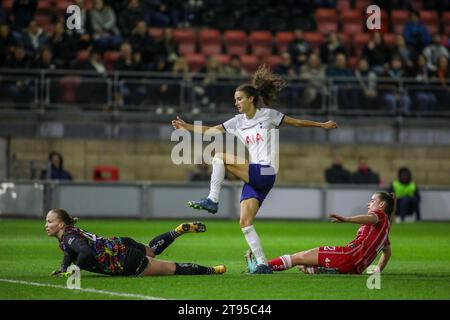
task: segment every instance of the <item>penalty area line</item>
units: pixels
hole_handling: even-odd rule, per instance
[[[166,300],[165,298],[149,296],[143,295],[117,292],[102,290],[98,290],[93,288],[89,288],[71,289],[65,286],[45,283],[31,282],[19,280],[9,279],[4,279],[0,278],[0,282],[11,283],[16,284],[33,286],[54,288],[70,290],[70,291],[83,292],[108,295],[122,297],[130,298],[134,298],[146,300]]]

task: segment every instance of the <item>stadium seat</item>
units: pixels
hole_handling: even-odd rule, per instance
[[[386,45],[391,46],[391,47],[395,45],[396,41],[396,35],[391,33],[387,33],[383,34],[384,41]]]
[[[80,63],[87,61],[87,60],[89,56],[89,51],[87,50],[79,50],[77,53],[77,61]]]
[[[12,7],[12,3],[13,5],[14,0],[3,0],[2,3],[3,8],[7,9],[9,11]]]
[[[60,94],[60,100],[62,103],[66,103],[70,104],[72,103],[76,103],[76,92],[81,82],[81,77],[79,76],[65,76],[59,80],[59,85],[61,89]]]
[[[205,64],[206,60],[205,56],[203,54],[199,54],[193,53],[185,56],[186,59],[192,72],[196,72]]]
[[[103,56],[104,63],[105,65],[108,70],[112,70],[115,62],[119,59],[120,55],[120,52],[118,51],[106,51]]]
[[[347,67],[353,70],[355,70],[358,66],[358,64],[360,59],[359,57],[351,56],[353,57],[349,57],[347,61]]]
[[[434,34],[439,33],[439,20],[438,15],[436,11],[432,11],[424,10],[420,12],[420,19],[423,24],[425,24],[428,30],[431,34]]]
[[[319,49],[323,41],[323,34],[319,32],[304,32],[304,37],[305,41],[309,42],[313,48],[314,47],[315,49]]]
[[[363,27],[364,20],[362,15],[360,11],[358,10],[347,10],[343,12],[341,12],[341,14],[340,19],[342,27],[342,32],[347,33],[359,33],[363,32],[364,28]]]
[[[52,18],[49,14],[37,13],[34,18],[36,22],[37,22],[39,26],[45,29],[52,25]]]
[[[200,52],[208,56],[211,55],[216,55],[220,54],[222,50],[222,46],[221,35],[219,31],[215,29],[204,29],[199,31],[199,36]]]
[[[315,13],[315,17],[317,25],[317,30],[323,33],[336,32],[338,31],[338,20],[337,13],[336,9],[316,9]]]
[[[216,56],[216,57],[221,65],[225,65],[229,63],[230,59],[230,56],[226,54],[219,54],[217,55]]]
[[[401,34],[403,31],[405,24],[408,22],[409,18],[409,14],[407,10],[392,10],[391,13],[391,22],[393,30],[393,32],[397,34]]]
[[[240,30],[229,30],[224,32],[224,38],[226,53],[230,55],[241,55],[246,54],[247,50],[247,36],[244,31]]]
[[[263,62],[269,65],[271,70],[275,70],[275,69],[282,61],[282,60],[281,56],[277,55],[271,55],[262,59],[262,63]]]
[[[178,42],[179,46],[179,52],[182,56],[183,55],[191,54],[196,52],[196,36],[193,30],[191,29],[174,29],[173,34],[173,38]]]
[[[359,10],[361,12],[366,12],[367,7],[373,4],[373,1],[371,0],[358,0],[353,2],[355,2],[355,9]]]
[[[441,21],[444,28],[443,32],[448,35],[450,35],[450,12],[444,12],[442,16],[442,17]]]
[[[422,10],[423,6],[422,0],[411,0],[411,5],[414,9],[418,11]]]
[[[162,38],[163,32],[163,28],[156,28],[150,27],[152,28],[148,28],[148,32],[151,37],[156,41],[158,41]]]
[[[283,31],[281,32],[277,32],[275,36],[275,41],[277,49],[277,52],[280,54],[286,51],[290,43],[293,41],[294,37],[294,33],[289,31]]]
[[[272,53],[273,45],[273,39],[272,34],[268,31],[252,31],[249,36],[249,41],[251,45],[252,50],[252,54],[259,56],[267,56],[271,54]]]
[[[52,5],[51,4],[51,0],[40,0],[39,2],[38,0],[37,8],[36,12],[41,13],[46,13],[48,14],[51,10]]]
[[[338,0],[336,6],[336,7],[340,13],[344,12],[346,10],[352,9],[351,8],[351,0]]]
[[[248,73],[252,73],[256,71],[260,63],[260,62],[259,58],[255,55],[242,55],[241,58],[242,65]]]

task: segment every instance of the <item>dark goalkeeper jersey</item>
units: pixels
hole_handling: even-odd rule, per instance
[[[106,238],[99,237],[94,234],[89,233],[77,227],[70,226],[65,228],[64,234],[60,243],[60,247],[64,253],[64,257],[61,266],[61,270],[65,271],[72,262],[81,269],[93,272],[111,275],[121,275],[123,272],[123,267],[126,254],[126,248],[120,237]]]

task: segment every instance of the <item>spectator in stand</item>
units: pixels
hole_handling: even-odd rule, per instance
[[[398,178],[394,180],[389,189],[391,193],[394,192],[396,196],[397,200],[397,211],[396,209],[397,222],[404,222],[406,216],[414,214],[416,215],[416,221],[421,221],[420,207],[420,203],[421,199],[418,187],[412,178],[412,174],[409,168],[405,167],[401,167],[398,172]]]
[[[450,67],[449,63],[448,58],[444,56],[439,56],[437,63],[437,70],[433,74],[433,78],[439,81],[441,85],[439,90],[437,93],[439,103],[444,109],[444,110],[448,111],[448,107],[450,104],[450,83],[448,79],[450,79]]]
[[[246,70],[245,69],[242,65],[242,63],[239,56],[237,55],[232,55],[228,63],[224,68],[224,73],[231,76],[246,76],[247,74]]]
[[[281,63],[274,69],[274,73],[282,75],[282,76],[293,77],[297,76],[298,72],[297,71],[296,65],[293,63],[292,58],[289,52],[285,52],[281,54],[281,59],[282,57]]]
[[[343,184],[352,182],[351,181],[351,176],[350,172],[343,167],[342,162],[342,157],[338,156],[336,156],[332,165],[332,166],[326,169],[325,174],[326,182],[329,183]]]
[[[119,26],[121,31],[124,38],[127,38],[131,36],[134,29],[135,29],[137,22],[142,21],[147,21],[144,9],[139,0],[130,0],[127,7],[124,11],[120,13],[119,20]]]
[[[73,180],[72,174],[64,169],[64,164],[62,155],[58,152],[53,151],[49,154],[48,161],[48,165],[47,169],[43,170],[41,174],[41,180]]]
[[[338,104],[340,108],[356,108],[360,106],[357,103],[357,92],[355,89],[355,80],[353,71],[347,67],[347,62],[346,57],[344,53],[338,53],[335,60],[334,65],[328,66],[326,73],[327,77],[333,77],[333,83],[336,87],[338,91]]]
[[[53,57],[53,52],[50,46],[44,46],[41,51],[36,57],[36,59],[32,67],[37,69],[52,70],[58,69],[62,66],[58,66]]]
[[[72,34],[66,32],[65,27],[63,21],[58,21],[55,25],[52,33],[49,39],[49,44],[52,49],[55,63],[63,69],[67,69],[73,66],[73,62],[76,58],[77,49],[77,42],[74,38]]]
[[[389,60],[394,56],[399,56],[402,60],[403,65],[408,71],[408,73],[413,73],[413,69],[415,68],[415,62],[417,58],[417,53],[415,49],[411,46],[407,44],[403,36],[401,35],[397,35],[396,38],[396,43],[392,49],[391,48],[391,52]]]
[[[323,64],[329,65],[333,64],[336,59],[336,55],[340,53],[347,55],[347,50],[339,38],[336,32],[332,32],[327,35],[325,41],[321,44],[320,49],[320,57]]]
[[[137,22],[135,27],[130,38],[130,43],[132,46],[134,52],[139,52],[142,57],[142,61],[143,65],[146,70],[155,70],[157,66],[156,65],[156,61],[157,59],[155,49],[155,43],[152,37],[148,34],[147,27],[147,23],[143,20]]]
[[[403,35],[408,45],[410,45],[415,48],[418,52],[422,52],[423,48],[431,42],[431,38],[430,34],[425,25],[421,23],[419,17],[419,13],[414,10],[410,10],[409,15],[410,19],[404,28]]]
[[[90,47],[92,39],[92,34],[91,36],[92,29],[91,25],[90,12],[86,9],[84,4],[84,0],[75,0],[74,3],[76,5],[80,8],[80,22],[81,20],[80,28],[75,29],[72,31],[70,31],[77,43],[78,50],[84,50]]]
[[[411,99],[408,95],[404,88],[404,78],[409,76],[403,66],[401,58],[398,56],[393,56],[391,59],[390,67],[383,76],[385,78],[390,80],[383,85],[384,89],[382,95],[382,99],[389,109],[391,111],[396,113],[401,112],[404,114],[409,114],[411,105]]]
[[[363,55],[367,60],[371,69],[378,75],[383,74],[385,67],[389,58],[389,48],[385,43],[383,38],[380,32],[373,32],[371,38],[363,51]]]
[[[378,96],[376,88],[377,82],[377,77],[376,73],[370,70],[368,62],[365,58],[361,58],[358,63],[358,67],[355,72],[355,76],[357,80],[359,87],[356,89],[358,97],[358,105],[363,108],[367,108],[367,110],[374,110]]]
[[[11,32],[10,27],[6,24],[0,24],[0,67],[7,67],[5,64],[6,58],[12,54],[12,52],[13,46],[15,42],[14,38]]]
[[[211,99],[218,96],[219,90],[215,83],[219,75],[224,73],[223,72],[222,68],[216,56],[210,56],[207,61],[206,65],[202,67],[199,71],[199,73],[204,75],[201,85],[194,86],[194,92],[196,93],[199,104],[202,109],[209,109],[210,111],[214,111],[216,107],[216,103]],[[194,107],[192,112],[197,115],[200,111],[199,107]]]
[[[32,20],[27,28],[26,32],[24,32],[22,37],[24,46],[27,53],[30,57],[34,56],[41,50],[44,45],[48,44],[49,39],[42,29],[36,21],[37,20]]]
[[[351,178],[351,182],[357,184],[380,184],[380,179],[379,175],[375,172],[371,170],[367,163],[367,159],[363,157],[362,156],[359,160],[358,169],[352,176]]]
[[[287,50],[289,53],[293,63],[297,68],[299,68],[308,61],[309,56],[312,52],[311,44],[304,40],[303,30],[295,30],[294,35],[294,39],[289,45]]]
[[[11,14],[13,25],[13,29],[20,32],[24,29],[28,27],[30,23],[34,18],[36,12],[37,6],[37,0],[14,0],[11,10]]]
[[[424,55],[427,61],[427,66],[429,71],[434,73],[437,69],[437,63],[438,57],[443,56],[444,56],[448,59],[450,57],[448,49],[444,46],[442,44],[441,37],[438,33],[433,36],[433,42],[427,46],[425,48],[423,52]]]
[[[165,28],[163,31],[162,38],[157,42],[156,47],[156,54],[158,58],[163,57],[166,61],[167,64],[172,65],[176,61],[179,56],[178,48],[178,44],[173,37],[173,30],[170,28]]]
[[[93,7],[90,14],[91,24],[93,32],[93,37],[95,44],[99,46],[103,50],[113,50],[118,49],[122,41],[119,30],[116,24],[116,16],[114,12],[111,7],[105,5],[104,0],[94,0]]]
[[[410,93],[414,96],[417,103],[418,109],[421,111],[429,111],[435,109],[437,104],[437,99],[431,90],[427,90],[424,88],[419,89],[410,89]],[[417,66],[416,71],[415,78],[420,87],[426,85],[430,85],[430,79],[431,81],[430,73],[427,66],[427,61],[424,55],[419,55],[417,62]]]
[[[326,68],[321,62],[318,54],[312,53],[309,57],[308,62],[301,67],[300,72],[300,79],[306,81],[305,88],[303,92],[302,101],[303,106],[310,106],[319,107],[321,99],[320,100],[321,95],[327,95],[326,88]]]

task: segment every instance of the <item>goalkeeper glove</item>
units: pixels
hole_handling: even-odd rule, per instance
[[[69,277],[70,273],[69,272],[65,272],[60,270],[56,270],[51,273],[51,276],[58,277],[66,278]]]

